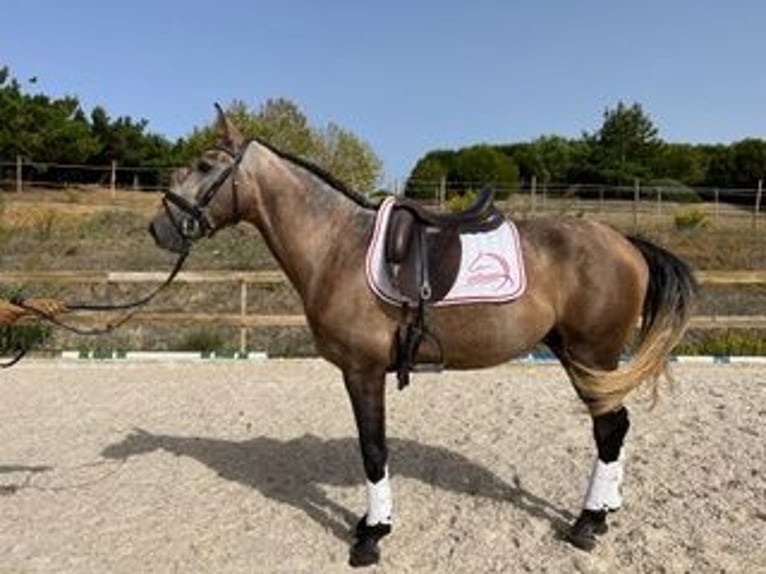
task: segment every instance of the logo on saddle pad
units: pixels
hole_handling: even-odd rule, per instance
[[[504,256],[498,253],[479,253],[476,257],[467,267],[468,274],[465,279],[468,285],[479,287],[485,287],[493,292],[497,292],[504,288],[507,284],[514,285],[514,279],[511,275],[512,270],[510,264]]]
[[[416,261],[412,258],[425,256],[428,260],[425,265],[430,271],[435,296],[427,302],[437,306],[477,303],[498,303],[507,302],[519,297],[525,291],[526,283],[518,233],[514,224],[507,220],[489,231],[467,231],[446,240],[437,233],[431,238],[427,229],[424,235],[425,247],[409,246],[402,256],[393,263],[386,251],[389,226],[396,199],[388,197],[380,206],[376,219],[373,236],[368,249],[366,267],[368,284],[373,292],[384,301],[393,304],[417,304],[419,284],[408,276],[416,274],[424,266],[422,260]],[[439,281],[444,279],[444,270],[449,270],[447,283],[439,285]],[[444,244],[454,242],[451,247]]]

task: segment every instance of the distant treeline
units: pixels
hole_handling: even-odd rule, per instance
[[[580,139],[569,139],[554,135],[541,137],[531,142],[491,145],[482,144],[455,150],[440,150],[429,152],[417,162],[406,184],[405,195],[434,198],[434,182],[444,181],[448,189],[462,192],[486,185],[494,186],[502,198],[514,192],[521,183],[553,184],[575,188],[583,185],[632,186],[637,179],[643,185],[660,185],[664,187],[682,189],[692,188],[753,189],[766,177],[766,140],[751,138],[729,144],[690,144],[665,142],[658,135],[658,131],[639,103],[628,105],[620,101],[616,107],[605,111],[601,127],[594,133],[584,132]]]
[[[23,159],[23,178],[56,183],[84,183],[109,184],[112,173],[107,167],[116,162],[120,168],[116,171],[117,185],[130,186],[140,177],[140,188],[151,188],[167,184],[171,167],[186,164],[214,142],[211,101],[211,124],[191,128],[188,136],[174,141],[147,130],[148,121],[125,117],[112,118],[102,106],[95,107],[89,115],[85,113],[77,97],[53,98],[43,94],[28,94],[16,79],[12,78],[7,67],[0,67],[0,180],[12,181],[16,177],[15,168],[18,157]],[[361,191],[373,192],[381,174],[381,163],[370,147],[351,132],[334,123],[319,127],[313,127],[298,106],[287,99],[269,99],[255,112],[240,101],[231,102],[226,111],[246,137],[259,137],[288,152],[305,157]],[[27,84],[37,83],[33,77]]]
[[[122,165],[145,168],[178,164],[183,152],[183,141],[173,142],[159,135],[148,132],[146,120],[134,120],[128,117],[111,118],[103,107],[95,107],[88,116],[83,110],[77,97],[52,98],[46,95],[25,93],[16,79],[11,78],[7,67],[0,67],[0,162],[12,165],[18,156],[36,165],[26,165],[25,172],[36,170],[45,173],[45,180],[53,182],[71,180],[80,183],[103,183],[104,171],[89,169],[93,166],[108,166],[115,160]],[[150,185],[157,185],[160,171],[141,173]],[[130,172],[120,171],[117,177],[132,178]],[[57,168],[58,165],[79,166],[77,170]],[[7,179],[12,168],[5,167],[2,176]]]
[[[610,186],[631,185],[638,179],[644,184],[683,188],[753,189],[766,175],[766,140],[746,139],[730,144],[689,144],[664,142],[641,105],[619,102],[615,108],[605,110],[601,127],[593,133],[584,132],[579,140],[550,135],[528,142],[497,145],[481,144],[457,150],[433,150],[419,160],[406,182],[405,195],[434,198],[434,186],[445,181],[446,187],[459,193],[486,185],[493,185],[501,198],[530,182],[568,186],[603,184]],[[108,184],[113,172],[104,168],[117,162],[116,185],[131,186],[140,178],[140,188],[166,185],[171,167],[185,164],[213,143],[212,124],[192,128],[187,136],[174,141],[147,130],[148,122],[127,117],[112,118],[101,105],[86,114],[76,96],[56,98],[23,90],[20,83],[11,76],[7,67],[0,67],[0,180],[12,181],[16,177],[15,166],[18,157],[23,158],[23,178],[59,182]],[[255,112],[241,101],[231,102],[226,111],[247,137],[261,137],[279,148],[312,161],[363,193],[374,192],[381,179],[382,164],[370,146],[351,132],[333,123],[320,127],[312,126],[298,106],[284,98],[268,100]],[[29,87],[37,81],[33,78],[25,82]]]

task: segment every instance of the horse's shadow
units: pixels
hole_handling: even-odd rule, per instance
[[[353,538],[352,526],[359,517],[327,496],[320,485],[351,486],[362,484],[363,478],[356,439],[348,438],[324,440],[311,434],[285,441],[267,437],[261,437],[239,442],[211,438],[156,435],[137,428],[123,440],[105,448],[102,454],[105,458],[122,459],[147,453],[160,449],[181,456],[188,456],[206,465],[222,477],[254,488],[267,497],[290,505],[302,511],[341,540],[351,542]],[[405,476],[448,491],[510,503],[536,518],[548,521],[557,533],[564,532],[574,516],[521,487],[519,478],[515,475],[511,486],[491,472],[460,454],[441,447],[428,446],[408,439],[389,438],[388,443],[395,475]]]

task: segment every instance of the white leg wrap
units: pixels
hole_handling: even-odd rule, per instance
[[[622,497],[620,489],[624,475],[624,457],[622,451],[618,460],[610,463],[605,463],[597,459],[592,472],[589,486],[583,507],[588,510],[598,511],[607,510],[618,510],[622,504]]]
[[[366,521],[368,526],[373,526],[379,524],[391,524],[392,520],[392,498],[388,470],[386,465],[383,477],[375,484],[367,480],[368,500],[368,509]]]

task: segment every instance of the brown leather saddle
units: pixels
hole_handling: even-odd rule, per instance
[[[460,235],[466,233],[477,233],[496,229],[506,220],[493,204],[494,191],[488,188],[483,190],[474,202],[464,211],[457,213],[443,213],[430,210],[409,198],[398,198],[392,209],[386,234],[384,255],[392,285],[413,305],[421,302],[434,303],[443,299],[453,286],[459,270],[461,257]]]
[[[400,389],[409,384],[409,374],[412,370],[425,371],[440,371],[443,367],[441,345],[437,337],[429,331],[426,322],[426,307],[443,299],[449,293],[457,278],[460,266],[462,252],[460,234],[485,232],[496,229],[504,223],[505,218],[494,206],[494,191],[486,187],[467,209],[458,213],[441,213],[430,210],[408,198],[397,199],[391,211],[384,241],[384,257],[391,284],[399,290],[405,301],[403,305],[403,322],[398,329],[394,345],[394,367],[398,376]],[[441,358],[435,363],[424,364],[417,361],[417,354],[421,344],[426,339],[433,341]]]

